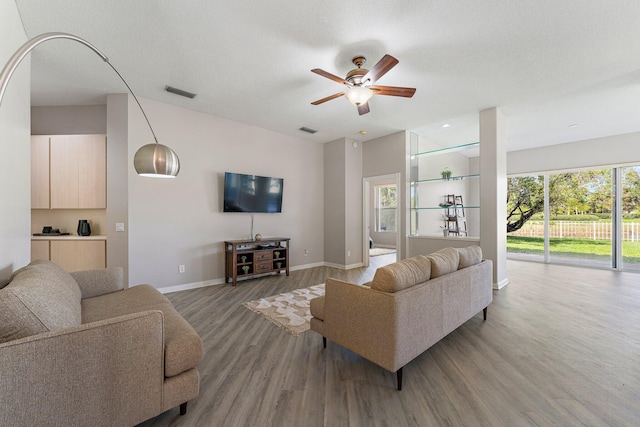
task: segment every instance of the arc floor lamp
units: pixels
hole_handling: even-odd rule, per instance
[[[71,34],[59,32],[49,32],[35,37],[23,44],[13,55],[4,67],[0,75],[0,105],[1,105],[8,82],[19,64],[35,47],[49,40],[56,39],[69,39],[80,43],[91,49],[110,66],[123,82],[135,100],[145,119],[156,143],[145,144],[137,151],[134,157],[134,166],[137,173],[142,176],[172,178],[178,175],[180,168],[180,163],[177,154],[170,148],[159,143],[147,116],[138,99],[124,78],[110,62],[108,58],[90,43],[83,39]]]

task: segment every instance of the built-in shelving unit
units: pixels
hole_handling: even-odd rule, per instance
[[[421,147],[417,144],[411,144],[411,235],[416,236],[461,237],[479,237],[479,213],[480,209],[479,186],[479,141],[450,147],[439,147],[432,143],[430,147]]]

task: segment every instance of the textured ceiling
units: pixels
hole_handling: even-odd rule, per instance
[[[366,140],[403,130],[415,131],[445,145],[469,142],[478,139],[477,112],[498,105],[508,117],[508,150],[513,150],[617,134],[640,131],[640,2],[636,0],[540,0],[536,1],[464,0],[337,1],[333,0],[210,1],[52,0],[16,0],[28,38],[49,31],[67,32],[82,37],[100,49],[127,80],[137,95],[319,142],[327,142],[343,137]],[[117,77],[91,50],[67,40],[54,40],[39,47],[32,53],[32,105],[104,104],[106,94],[126,91]],[[383,85],[417,87],[416,95],[410,99],[376,95],[370,102],[371,113],[362,116],[342,97],[314,107],[310,102],[343,90],[339,84],[310,72],[315,67],[343,77],[352,67],[351,58],[362,53],[372,67],[386,52],[401,62],[377,82]],[[163,91],[166,84],[198,94],[192,101]],[[302,126],[319,130],[312,136],[297,130]],[[358,133],[367,130],[366,138]]]

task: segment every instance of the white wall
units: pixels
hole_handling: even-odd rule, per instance
[[[324,201],[324,162],[323,145],[236,122],[146,99],[140,99],[160,142],[175,150],[181,160],[181,171],[176,179],[156,179],[137,176],[133,168],[133,156],[139,147],[152,141],[152,136],[138,109],[128,108],[129,129],[128,178],[129,284],[148,283],[157,287],[163,287],[220,280],[224,277],[223,240],[248,238],[250,233],[250,214],[222,212],[223,175],[225,171],[284,178],[283,212],[279,214],[255,214],[255,232],[267,237],[291,237],[290,263],[293,268],[324,261]],[[179,275],[177,267],[185,264],[186,272]]]
[[[585,168],[601,166],[616,165],[640,162],[640,133],[631,133],[618,135],[531,149],[507,152],[507,174],[514,175],[536,172],[568,170],[578,168]]]
[[[2,206],[0,210],[0,287],[6,282],[13,271],[27,264],[30,259],[30,91],[30,59],[26,58],[19,66],[9,83],[0,107],[0,194]],[[15,2],[8,0],[0,0],[0,26],[1,30],[0,45],[0,65],[2,68],[14,52],[27,40],[17,9]]]

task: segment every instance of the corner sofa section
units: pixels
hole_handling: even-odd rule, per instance
[[[347,348],[391,372],[397,372],[398,390],[402,388],[402,367],[482,310],[486,321],[487,306],[492,302],[492,261],[482,259],[482,253],[478,245],[462,249],[447,248],[426,256],[422,255],[400,261],[378,269],[372,281],[362,286],[328,278],[325,287],[325,297],[314,298],[311,302],[311,329],[322,335],[325,346],[327,338]]]
[[[68,273],[51,261],[35,261],[13,274],[8,285],[0,291],[0,408],[0,425],[90,425],[94,426],[135,425],[179,405],[181,414],[185,413],[187,402],[197,396],[199,391],[199,375],[196,368],[203,356],[202,341],[194,329],[176,311],[169,300],[148,284],[124,289],[122,269],[114,268]]]

